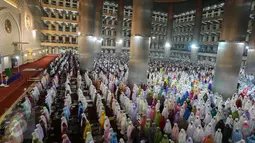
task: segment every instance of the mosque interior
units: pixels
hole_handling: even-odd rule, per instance
[[[255,13],[255,0],[0,0],[0,143],[141,143],[255,143]]]

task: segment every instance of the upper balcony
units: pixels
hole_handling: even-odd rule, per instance
[[[78,35],[77,32],[70,32],[62,31],[64,32],[58,31],[57,31],[54,29],[50,30],[41,30],[39,31],[45,34],[56,35],[70,35],[74,36]]]
[[[222,21],[223,20],[223,16],[221,14],[220,16],[208,17],[206,17],[202,18],[202,22],[204,23],[211,22],[215,21],[214,22]]]
[[[42,7],[46,7],[56,9],[61,9],[71,11],[78,11],[77,4],[78,3],[73,3],[73,5],[70,5],[70,3],[66,3],[64,4],[63,2],[63,4],[59,2],[58,4],[57,2],[52,0],[51,2],[48,0],[43,0],[42,2],[41,0],[41,5]]]
[[[78,47],[78,43],[63,42],[55,41],[48,41],[46,40],[41,42],[41,46],[45,46],[56,47]]]
[[[72,23],[78,24],[78,20],[62,19],[60,18],[44,17],[41,17],[41,20],[46,21],[50,21],[59,22]]]
[[[107,27],[116,28],[116,25],[108,24],[103,24],[103,27]]]
[[[195,21],[193,20],[191,21],[184,22],[178,23],[180,22],[176,23],[176,21],[173,25],[174,29],[176,27],[188,27],[193,26]]]

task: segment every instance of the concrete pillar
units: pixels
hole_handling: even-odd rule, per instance
[[[255,74],[255,23],[254,23],[255,21],[253,20],[253,24],[252,31],[250,39],[248,52],[245,70],[246,74]]]
[[[95,36],[97,37],[97,41],[95,43],[95,53],[99,53],[101,52],[102,38],[103,38],[102,35],[102,20],[103,16],[102,18],[103,10],[103,0],[97,0],[96,13],[96,17]]]
[[[49,42],[53,41],[52,40],[52,36],[50,35],[48,35]]]
[[[73,25],[71,24],[70,23],[69,28],[70,32],[74,32],[72,31],[73,27],[72,29]]]
[[[149,50],[151,39],[151,25],[153,4],[153,0],[133,0],[133,11],[132,22],[131,41],[130,56],[129,69],[128,84],[132,86],[133,84],[142,83],[147,83],[147,73],[149,57]]]
[[[50,22],[48,25],[48,30],[52,30],[52,24]]]
[[[65,35],[63,35],[62,38],[63,43],[65,43],[66,42]]]
[[[165,50],[164,55],[167,60],[168,59],[170,55],[171,48],[172,42],[172,38],[173,22],[173,14],[174,16],[173,8],[173,4],[170,4],[168,9],[168,13],[167,28],[167,32],[165,45],[163,45],[164,47],[164,52]]]
[[[96,5],[96,1],[92,0],[81,0],[83,1],[79,1],[79,12],[80,16],[79,23],[79,31],[80,33],[78,39],[78,44],[80,55],[79,54],[80,62],[80,66],[82,70],[88,69],[93,67],[94,57],[94,53],[95,33],[95,19]]]
[[[59,31],[59,24],[57,23],[55,23],[56,31]]]
[[[200,36],[199,38],[200,34],[200,31],[202,22],[203,6],[203,0],[196,0],[196,9],[195,22],[193,35],[193,39],[191,45],[192,45],[191,48],[191,61],[193,62],[197,62],[198,58],[199,42]]]
[[[64,33],[66,30],[66,25],[67,24],[63,23],[63,27],[62,28]]]
[[[48,54],[52,54],[52,47],[48,47],[47,50]]]
[[[72,44],[72,36],[69,36],[69,43]]]
[[[116,54],[118,55],[122,50],[124,41],[123,34],[123,27],[124,11],[124,0],[118,0],[118,16],[117,21],[116,36]]]
[[[244,44],[247,29],[250,11],[251,4],[251,0],[225,0],[223,20],[220,38],[217,55],[215,75],[213,85],[213,91],[218,93],[222,95],[224,99],[231,97],[237,90],[238,77],[242,61],[243,53],[245,46],[245,42]]]
[[[58,42],[59,42],[59,36],[57,34],[55,37],[55,41]]]

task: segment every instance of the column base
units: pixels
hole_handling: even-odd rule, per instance
[[[94,58],[95,54],[94,51],[95,41],[93,36],[88,36],[82,35],[80,36],[79,37],[79,50],[80,56],[79,54],[80,62],[80,66],[81,70],[84,70],[92,68],[94,63]]]
[[[213,92],[219,93],[225,99],[226,99],[232,96],[237,90],[238,78],[241,66],[244,48],[245,48],[245,44],[244,43],[236,42],[219,42],[217,57],[215,74],[213,84]]]
[[[248,52],[246,64],[245,69],[245,73],[248,74],[255,74],[255,49],[249,49]]]
[[[130,55],[129,69],[128,82],[129,85],[145,83],[147,83],[147,73],[149,58],[149,54],[150,38],[148,37],[134,36],[130,39],[132,40],[131,44]]]

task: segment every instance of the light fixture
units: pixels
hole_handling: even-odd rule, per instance
[[[249,46],[246,46],[247,51],[249,48]]]
[[[81,34],[81,32],[78,32],[78,36],[82,35]]]
[[[32,29],[32,35],[34,39],[36,36],[36,34],[37,30],[35,28],[33,31]]]
[[[170,43],[167,42],[165,45],[166,48],[170,48],[171,47]]]
[[[97,40],[99,43],[103,41],[103,38],[99,39],[101,40]]]
[[[123,42],[123,40],[121,39],[117,42],[120,44],[124,43]]]
[[[16,59],[19,59],[19,56],[16,56]]]
[[[41,54],[41,51],[39,51],[39,54]]]
[[[193,45],[192,43],[191,48],[196,49],[194,48],[199,48],[194,44]]]
[[[33,56],[37,55],[35,54],[37,53],[33,53]]]
[[[24,54],[25,57],[27,57],[27,54]]]
[[[153,36],[152,39],[155,39],[157,37]]]
[[[96,41],[97,39],[97,37],[95,37],[94,36],[93,41]]]

